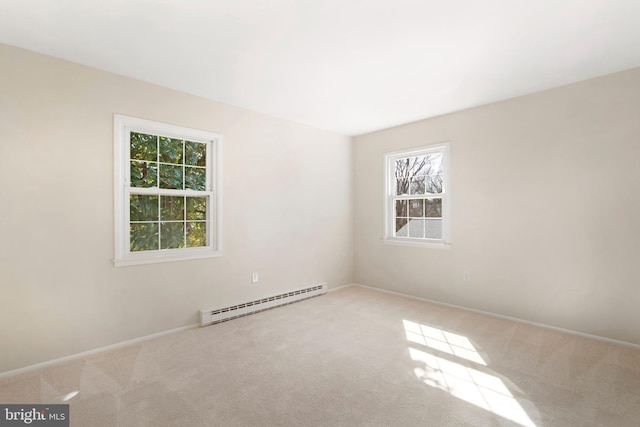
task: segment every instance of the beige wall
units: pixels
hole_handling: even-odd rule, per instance
[[[354,140],[355,250],[355,277],[357,283],[577,331],[640,344],[640,142],[640,68],[358,137]],[[452,247],[448,250],[382,245],[383,152],[450,140],[453,197]],[[470,271],[471,282],[462,281],[463,271]]]
[[[352,282],[353,254],[351,167],[351,140],[347,137],[285,121],[0,44],[0,232],[0,368],[2,372],[195,323],[198,309],[230,304],[324,281],[332,287]],[[216,132],[224,135],[224,254],[222,258],[118,268],[113,267],[113,113],[128,115]],[[260,273],[260,283],[250,284],[252,270]]]

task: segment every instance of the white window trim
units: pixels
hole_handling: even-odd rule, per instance
[[[451,171],[449,142],[442,142],[434,144],[385,153],[383,157],[384,184],[383,205],[383,244],[426,248],[447,249],[451,247],[450,231],[451,215]],[[441,196],[443,201],[442,224],[442,239],[415,239],[394,237],[394,211],[395,207],[393,201],[395,194],[395,185],[394,172],[396,159],[419,155],[434,151],[443,152],[443,168],[444,172],[443,181],[444,191]]]
[[[114,260],[115,267],[217,257],[222,256],[222,149],[223,137],[219,134],[121,115],[114,113]],[[129,194],[129,166],[130,146],[129,135],[130,131],[139,132],[199,141],[210,141],[210,147],[207,151],[207,164],[212,166],[212,172],[209,177],[207,193],[211,196],[208,215],[209,225],[208,229],[210,245],[205,247],[173,249],[153,251],[131,252],[130,248],[128,200]],[[194,191],[194,195],[203,193]]]

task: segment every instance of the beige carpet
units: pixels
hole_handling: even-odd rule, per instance
[[[0,381],[0,403],[70,403],[71,426],[489,426],[640,426],[640,351],[353,286],[312,299],[213,326],[185,331],[124,348]]]

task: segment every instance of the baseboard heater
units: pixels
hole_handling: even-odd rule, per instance
[[[325,283],[318,285],[294,290],[284,293],[263,298],[231,306],[208,310],[200,310],[200,326],[205,326],[219,323],[267,310],[276,307],[281,306],[327,293],[328,289],[327,284]]]

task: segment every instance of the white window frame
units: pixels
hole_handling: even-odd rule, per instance
[[[450,234],[451,212],[451,183],[450,151],[448,141],[434,144],[397,151],[384,153],[384,194],[383,237],[382,242],[386,244],[430,248],[449,249],[451,244]],[[412,196],[397,196],[395,186],[395,162],[399,159],[433,153],[442,153],[443,185],[443,192],[436,195],[442,199],[442,239],[398,237],[394,236],[395,226],[395,200],[410,199]]]
[[[116,267],[123,266],[198,259],[222,256],[222,148],[223,138],[220,134],[116,114],[114,114],[114,227],[115,241],[113,262]],[[132,192],[130,185],[130,132],[137,132],[207,143],[207,186],[206,191],[161,189],[157,187],[133,189],[134,194],[173,195],[177,190],[186,195],[209,196],[209,202],[207,209],[207,246],[175,249],[163,249],[135,252],[130,251],[130,208],[129,203]]]

